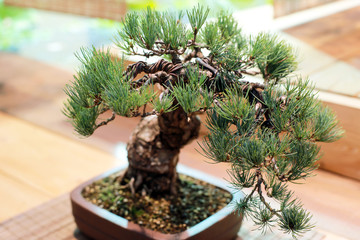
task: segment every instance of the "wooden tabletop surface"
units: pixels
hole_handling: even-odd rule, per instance
[[[121,162],[116,161],[110,154],[60,135],[56,133],[0,112],[0,162],[1,166],[0,171],[0,198],[3,206],[0,212],[0,221],[4,220],[30,208],[34,207],[61,194],[66,193],[79,184],[87,179],[113,167]]]
[[[1,162],[0,179],[3,184],[0,185],[0,194],[3,207],[0,213],[0,220],[4,220],[45,202],[69,191],[77,185],[87,179],[124,162],[103,151],[17,118],[0,112],[0,156]],[[295,190],[297,195],[301,197],[306,208],[312,212],[317,223],[317,231],[326,233],[328,237],[335,233],[336,238],[327,239],[342,239],[340,235],[357,236],[360,231],[360,211],[359,207],[360,191],[360,182],[345,178],[323,171],[319,170],[316,177],[309,179],[306,185],[294,185],[290,188]],[[227,178],[226,164],[209,164],[194,148],[198,144],[194,142],[184,148],[180,157],[180,162],[222,178]]]
[[[293,36],[310,44],[320,50],[338,59],[346,62],[359,69],[360,69],[360,43],[359,45],[360,37],[360,7],[355,7],[348,10],[344,11],[321,18],[314,21],[287,29],[285,32]]]

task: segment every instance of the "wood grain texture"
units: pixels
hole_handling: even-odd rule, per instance
[[[289,14],[307,9],[321,5],[337,1],[339,0],[295,0],[297,1],[291,0],[275,0],[273,1],[274,7],[274,15],[275,17],[279,17],[284,16]]]
[[[336,114],[339,120],[339,124],[345,131],[344,137],[338,141],[333,143],[321,143],[321,151],[323,155],[320,161],[321,168],[330,171],[349,177],[360,180],[360,121],[359,123],[360,115],[360,109],[356,109],[351,107],[326,102],[325,104],[329,106]],[[360,199],[359,202],[360,205]]]
[[[116,165],[116,159],[110,155],[95,148],[85,145],[53,132],[47,131],[42,128],[0,112],[0,161],[1,165],[0,178],[4,184],[0,188],[2,201],[6,201],[7,205],[6,211],[0,211],[0,220],[4,220],[18,212],[34,205],[69,191],[77,185],[90,177],[98,174]]]
[[[68,193],[61,196],[25,212],[20,215],[0,223],[0,239],[14,240],[19,239],[24,239],[28,240],[33,239],[75,239],[74,234],[76,227],[71,214],[71,208]],[[79,238],[82,235],[78,235]]]
[[[29,209],[36,206],[41,203],[47,201],[45,200],[51,199],[51,194],[44,192],[30,184],[27,184],[27,182],[20,181],[16,178],[0,170],[0,192],[1,202],[2,206],[0,214],[0,222],[19,213]]]
[[[360,7],[355,7],[351,9],[344,11],[304,24],[285,30],[285,32],[301,40],[302,40],[318,49],[338,59],[346,62],[359,69],[360,69],[360,43],[359,45],[360,37]]]

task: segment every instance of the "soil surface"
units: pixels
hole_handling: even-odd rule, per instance
[[[172,234],[181,232],[209,217],[227,205],[232,200],[232,196],[229,192],[205,182],[201,181],[185,175],[179,174],[178,185],[178,194],[174,196],[164,194],[156,196],[150,196],[140,192],[133,195],[128,187],[120,184],[118,180],[119,172],[96,182],[84,188],[82,194],[85,199],[100,207],[149,229],[168,234]]]

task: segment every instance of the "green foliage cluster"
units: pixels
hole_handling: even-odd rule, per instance
[[[179,104],[188,115],[195,113],[201,109],[208,109],[212,105],[213,97],[213,93],[204,86],[206,79],[206,75],[198,75],[199,69],[198,67],[194,69],[189,68],[187,72],[187,76],[188,82],[180,81],[173,86],[172,93],[175,98]]]
[[[245,36],[231,15],[222,11],[216,19],[206,21],[209,12],[208,8],[197,6],[191,10],[177,14],[169,12],[158,12],[148,8],[141,12],[131,12],[127,14],[115,39],[115,44],[121,48],[129,55],[170,57],[172,62],[160,61],[151,65],[141,61],[125,69],[123,60],[114,59],[109,50],[98,50],[94,48],[82,49],[77,55],[83,66],[75,75],[72,84],[66,86],[65,91],[69,98],[65,104],[64,113],[71,121],[76,131],[83,136],[89,136],[99,127],[105,125],[118,115],[128,117],[159,115],[181,109],[189,116],[207,111],[206,123],[209,133],[201,146],[205,156],[216,162],[226,162],[231,164],[230,172],[234,187],[239,189],[252,188],[251,192],[244,198],[238,201],[235,207],[238,212],[252,218],[262,230],[277,224],[279,228],[296,236],[305,232],[313,226],[310,222],[310,214],[303,209],[301,203],[287,187],[288,182],[297,182],[311,176],[319,158],[319,147],[316,142],[332,142],[340,138],[342,134],[335,116],[329,108],[325,107],[317,100],[314,88],[308,80],[294,79],[291,75],[296,68],[295,53],[289,45],[280,40],[277,36],[265,33],[249,37]],[[253,83],[243,80],[243,75],[259,75],[264,82]],[[102,113],[110,111],[114,114],[108,119],[101,119]],[[139,73],[145,73],[144,77],[137,77]],[[153,110],[147,111],[148,103]],[[274,199],[275,203],[266,200],[270,198]],[[184,23],[187,17],[189,26]],[[158,86],[160,90],[156,91],[154,86]],[[202,53],[206,49],[208,53]]]
[[[251,58],[256,58],[256,64],[260,71],[264,79],[268,81],[273,80],[277,82],[291,73],[296,69],[296,58],[291,46],[287,44],[283,41],[279,40],[277,36],[263,33],[261,33],[253,40],[252,49],[250,50]]]
[[[93,48],[88,49],[82,48],[78,54],[76,55],[82,64],[82,67],[74,77],[74,80],[71,85],[67,85],[64,90],[69,97],[65,104],[64,113],[68,118],[72,119],[72,123],[75,129],[80,135],[89,136],[100,126],[107,123],[107,120],[100,123],[95,123],[99,116],[110,109],[116,114],[120,116],[131,117],[137,115],[140,107],[144,105],[155,97],[154,91],[148,86],[143,86],[137,89],[133,88],[129,77],[124,74],[124,65],[123,61],[113,57],[108,50],[103,51]]]
[[[253,188],[252,192],[238,202],[236,207],[239,212],[253,219],[260,229],[266,229],[276,222],[282,231],[292,233],[294,237],[305,232],[314,226],[310,222],[311,215],[303,209],[300,202],[287,187],[288,182],[296,183],[312,175],[313,170],[318,167],[317,163],[320,147],[315,143],[320,142],[333,142],[341,137],[342,131],[337,125],[337,120],[332,112],[317,101],[313,92],[313,88],[308,81],[300,80],[295,84],[288,81],[280,87],[276,85],[266,85],[263,91],[263,99],[259,102],[267,106],[265,110],[270,114],[266,117],[257,118],[257,104],[251,104],[242,89],[227,89],[220,104],[208,113],[207,124],[210,133],[205,139],[201,147],[206,157],[217,162],[229,162],[232,166],[230,172],[233,185],[238,189]],[[275,200],[272,204],[266,201],[264,195]],[[265,123],[271,121],[271,127],[265,127]]]
[[[179,12],[178,14],[169,12],[157,12],[148,7],[147,9],[140,14],[137,12],[128,13],[123,22],[123,28],[118,31],[118,34],[115,39],[115,44],[126,52],[127,54],[138,55],[137,51],[141,49],[144,55],[148,55],[149,56],[154,55],[154,51],[158,54],[165,54],[170,49],[175,51],[179,50],[183,50],[186,48],[188,37],[190,33],[183,22],[179,21],[184,15],[184,12]],[[197,21],[196,17],[193,17],[192,13],[188,12],[189,20],[192,16],[194,21]]]

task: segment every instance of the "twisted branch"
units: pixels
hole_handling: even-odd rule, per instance
[[[160,71],[163,71],[175,77],[177,77],[178,76],[180,71],[183,67],[181,63],[177,64],[174,64],[163,59],[162,59],[151,65],[146,64],[146,62],[140,61],[134,64],[128,66],[126,73],[130,75],[134,78],[139,74],[143,72],[147,74],[153,74]]]
[[[103,121],[95,126],[95,130],[96,129],[102,126],[106,125],[111,121],[115,119],[116,114],[113,112],[112,111],[112,116],[104,121]]]

